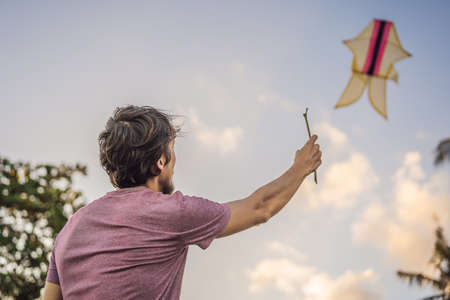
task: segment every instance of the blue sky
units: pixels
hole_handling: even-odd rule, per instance
[[[43,1],[32,3],[0,2],[0,96],[3,112],[0,122],[3,132],[0,155],[16,160],[58,163],[81,162],[88,165],[89,176],[77,179],[76,186],[84,192],[87,201],[94,200],[113,189],[98,162],[97,136],[116,107],[124,104],[151,105],[184,115],[187,135],[176,141],[177,162],[174,181],[181,192],[223,202],[244,198],[260,186],[274,179],[290,166],[296,149],[306,141],[306,130],[301,114],[307,106],[312,130],[318,135],[325,160],[318,172],[319,186],[305,182],[285,209],[266,224],[228,238],[217,240],[207,251],[191,248],[182,289],[182,299],[217,299],[336,299],[338,294],[354,292],[356,299],[408,299],[428,295],[431,291],[409,287],[394,276],[398,268],[410,270],[423,268],[433,242],[432,212],[437,211],[448,235],[450,228],[448,179],[450,175],[448,164],[438,168],[433,166],[433,152],[440,139],[449,136],[450,87],[447,82],[450,66],[449,3],[445,1],[345,1],[200,2],[97,1],[64,3]],[[333,108],[351,75],[351,53],[341,41],[355,37],[374,17],[394,21],[403,46],[413,56],[396,64],[400,83],[387,82],[388,120],[384,120],[370,105],[366,93],[353,105],[337,110]],[[326,294],[318,294],[316,285]]]

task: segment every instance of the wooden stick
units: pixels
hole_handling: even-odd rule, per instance
[[[303,115],[305,119],[306,124],[309,137],[310,138],[311,138],[311,134],[309,125],[307,117],[308,108],[306,108],[306,110],[304,114]],[[314,180],[316,184],[318,183],[317,180],[317,173],[315,169],[314,172]]]

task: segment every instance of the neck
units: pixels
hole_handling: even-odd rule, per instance
[[[162,188],[158,181],[156,177],[155,178],[149,179],[147,181],[145,185],[146,187],[150,189],[154,192],[162,192]]]

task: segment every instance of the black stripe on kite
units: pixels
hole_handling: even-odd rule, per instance
[[[371,63],[367,73],[370,75],[374,75],[373,74],[378,56],[384,30],[386,23],[386,21],[380,21],[380,24],[376,39],[376,41],[373,52]]]

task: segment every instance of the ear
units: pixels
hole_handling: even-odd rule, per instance
[[[164,167],[165,163],[165,159],[164,155],[162,155],[157,162],[157,166],[160,171],[162,171],[162,170]]]

